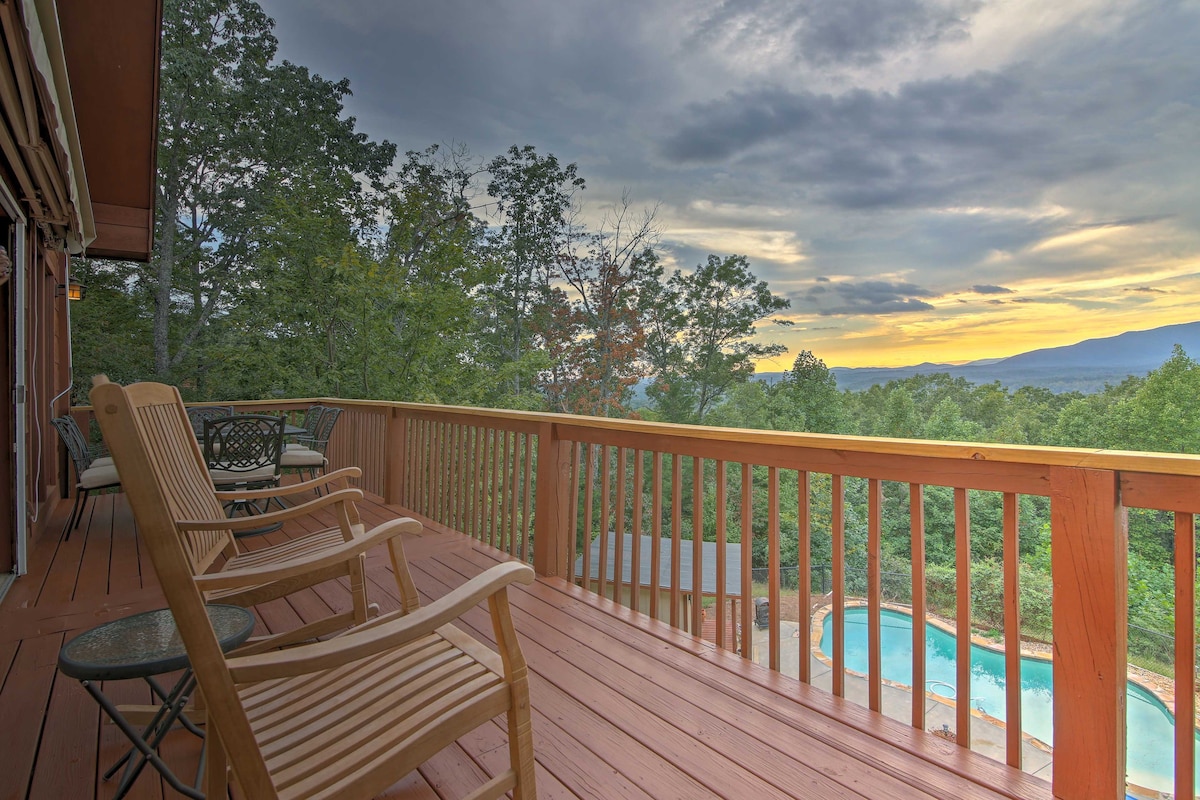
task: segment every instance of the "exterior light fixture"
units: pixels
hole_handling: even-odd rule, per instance
[[[84,295],[84,285],[74,278],[69,278],[68,283],[58,285],[56,292],[56,296],[60,296],[65,294],[70,301],[82,300]]]

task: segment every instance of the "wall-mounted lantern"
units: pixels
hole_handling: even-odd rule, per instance
[[[84,295],[84,285],[73,277],[68,280],[67,284],[59,284],[56,290],[56,296],[66,295],[67,299],[73,301],[78,300],[82,300]]]

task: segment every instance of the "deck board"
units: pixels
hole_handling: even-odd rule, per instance
[[[618,800],[739,798],[1048,798],[1049,784],[927,734],[747,662],[708,643],[555,578],[511,590],[513,615],[530,666],[537,776],[542,800]],[[125,740],[77,683],[56,673],[57,650],[66,639],[101,622],[163,605],[162,595],[122,494],[93,497],[81,526],[66,543],[56,539],[70,508],[60,508],[31,550],[31,574],[18,579],[0,606],[0,745],[6,769],[0,770],[0,799],[110,798],[116,785],[99,777],[125,749]],[[380,796],[396,800],[431,800],[459,796],[507,766],[507,732],[501,718],[460,740]],[[405,542],[422,601],[437,597],[507,556],[430,523],[426,535]],[[332,582],[256,608],[259,632],[275,632],[351,605],[345,582]],[[385,547],[367,555],[368,592],[385,614],[400,604]],[[175,730],[163,746],[163,758],[187,780],[198,765],[199,739]],[[265,546],[334,522],[328,513],[243,542],[249,549]],[[156,800],[178,796],[151,770],[145,770],[128,797]],[[118,702],[148,703],[150,693],[140,682],[108,682],[103,689]],[[463,627],[485,642],[494,638],[487,612],[480,606],[463,618]],[[371,498],[360,507],[368,526],[396,516],[400,511]]]

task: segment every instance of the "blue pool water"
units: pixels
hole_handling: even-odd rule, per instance
[[[1156,790],[1171,791],[1173,781],[1174,719],[1167,709],[1151,692],[1130,681],[1127,690],[1127,779],[1132,784]],[[1052,667],[1050,661],[1022,657],[1021,674],[1022,726],[1025,732],[1049,744],[1053,743],[1052,697]],[[1005,719],[1005,667],[1003,653],[972,644],[970,694],[971,706],[1001,720]],[[912,616],[884,608],[881,612],[882,674],[886,680],[912,686]],[[927,623],[926,636],[926,665],[927,689],[953,700],[955,694],[956,670],[955,636]],[[847,668],[865,675],[868,670],[867,608],[846,608],[845,633],[845,663]],[[829,613],[824,621],[820,647],[827,655],[832,653],[833,616]],[[1197,775],[1200,775],[1200,747],[1198,743]]]

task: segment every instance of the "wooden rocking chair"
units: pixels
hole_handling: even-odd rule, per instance
[[[528,565],[511,562],[495,566],[428,606],[419,609],[399,536],[388,540],[405,608],[362,624],[333,639],[250,655],[223,655],[205,611],[206,593],[233,577],[196,575],[187,531],[213,531],[210,522],[221,513],[176,389],[158,384],[116,385],[99,378],[91,396],[101,428],[125,480],[126,493],[184,643],[207,709],[206,796],[225,797],[230,766],[243,793],[250,798],[371,798],[455,740],[501,713],[507,713],[511,767],[471,793],[470,799],[497,798],[511,790],[514,800],[532,800],[535,792],[527,671],[513,628],[505,588],[511,582],[531,583],[534,575]],[[302,574],[302,561],[314,568],[329,568],[331,556],[318,550],[282,567],[270,564],[234,570],[261,583],[287,581]],[[487,598],[499,653],[491,650],[449,623]],[[396,520],[393,530],[419,530],[414,520]],[[312,503],[349,505],[336,498],[345,488]],[[199,509],[209,522],[181,522]]]
[[[159,480],[175,533],[179,536],[192,573],[206,601],[249,607],[328,581],[348,578],[352,608],[283,632],[250,640],[249,652],[262,651],[335,633],[378,615],[378,606],[367,601],[364,552],[377,545],[395,540],[403,533],[419,533],[422,525],[412,520],[391,520],[367,531],[359,518],[355,501],[362,499],[362,491],[349,487],[349,480],[362,474],[358,468],[345,468],[304,483],[253,489],[243,486],[217,492],[203,453],[194,435],[192,416],[184,408],[174,387],[157,384],[136,384],[136,396],[158,416],[143,420],[141,430],[162,449],[156,452],[155,476]],[[325,509],[331,510],[338,524],[283,543],[252,550],[243,550],[234,535],[317,513]],[[229,504],[249,504],[313,490],[323,485],[336,489],[313,500],[280,511],[230,519],[224,510]],[[404,608],[415,608],[419,601],[412,583],[399,586]],[[105,376],[96,376],[96,386],[109,385]],[[409,576],[397,570],[397,580],[403,584]]]

